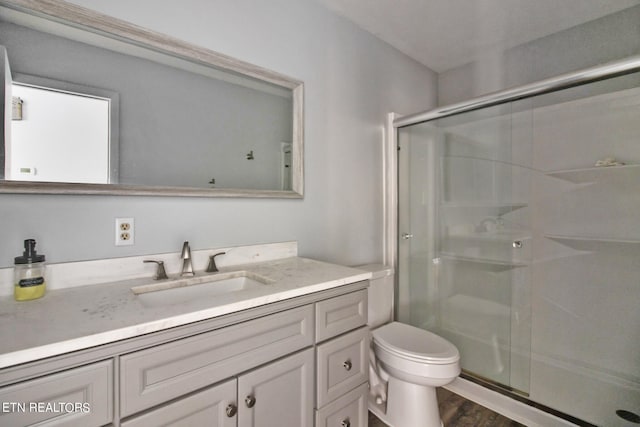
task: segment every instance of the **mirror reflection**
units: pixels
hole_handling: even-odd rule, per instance
[[[118,167],[118,146],[117,129],[109,126],[116,123],[118,100],[116,93],[102,97],[90,89],[51,80],[15,75],[11,85],[12,115],[10,137],[5,139],[4,179],[16,181],[33,181],[104,184],[117,183],[119,178]]]
[[[2,143],[4,162],[0,164],[0,176],[5,182],[20,181],[101,184],[127,186],[292,191],[295,180],[292,174],[297,149],[301,149],[301,141],[295,141],[294,126],[295,108],[292,88],[214,68],[210,65],[178,57],[45,20],[12,9],[0,8],[0,44],[6,48],[5,81],[5,105],[12,100],[11,111],[5,111],[5,133]]]

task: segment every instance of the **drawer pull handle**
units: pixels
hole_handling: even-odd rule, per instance
[[[255,405],[256,401],[255,397],[251,395],[250,395],[245,398],[246,407],[251,408]]]
[[[349,418],[344,419],[341,423],[341,427],[350,427],[350,422]]]
[[[233,404],[229,404],[226,408],[226,415],[231,418],[235,416],[237,412],[237,406]]]
[[[348,360],[343,363],[343,367],[348,371],[350,371],[352,368],[352,362],[349,360]]]

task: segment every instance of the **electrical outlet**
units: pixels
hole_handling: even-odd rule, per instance
[[[134,245],[134,218],[115,218],[115,245],[117,246]]]

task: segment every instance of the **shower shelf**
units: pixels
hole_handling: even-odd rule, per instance
[[[530,205],[525,202],[484,202],[480,201],[478,202],[441,202],[440,207],[444,209],[463,209],[475,212],[485,212],[486,215],[493,215],[500,216],[526,207]]]
[[[635,165],[593,167],[576,169],[572,169],[546,172],[546,175],[574,183],[588,183],[606,181],[621,182],[632,179],[637,180],[640,176],[640,165]]]
[[[440,258],[452,261],[472,263],[480,265],[486,269],[492,271],[497,272],[510,270],[516,268],[526,267],[528,264],[521,262],[507,261],[487,258],[477,257],[462,256],[451,253],[441,252],[440,254]]]
[[[553,240],[577,250],[593,251],[607,247],[640,248],[640,239],[623,239],[599,237],[576,236],[552,234],[545,234],[545,238]]]
[[[452,209],[479,209],[495,211],[500,215],[523,208],[527,207],[529,203],[523,202],[501,202],[481,201],[476,202],[443,202],[439,205],[443,208]]]
[[[506,242],[511,243],[516,240],[527,240],[532,238],[531,231],[523,230],[501,229],[490,232],[481,232],[461,234],[448,234],[445,239],[466,240],[470,240],[494,242],[499,242],[503,243]]]

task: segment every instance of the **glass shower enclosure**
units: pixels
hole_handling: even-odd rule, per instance
[[[425,121],[398,129],[398,235],[398,320],[435,332],[454,343],[460,350],[464,375],[584,425],[622,426],[640,420],[640,189],[640,73],[635,73]]]

